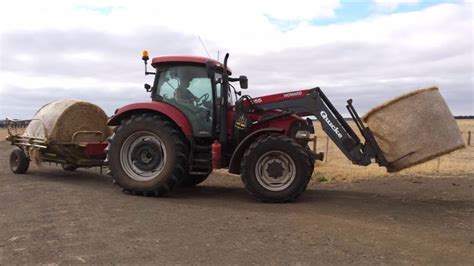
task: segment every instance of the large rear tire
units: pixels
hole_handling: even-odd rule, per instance
[[[183,135],[175,125],[159,116],[151,114],[143,114],[139,115],[134,115],[130,118],[122,121],[121,125],[116,127],[113,134],[109,139],[109,143],[106,149],[107,156],[106,161],[115,184],[121,187],[123,191],[136,195],[152,196],[160,196],[173,190],[182,180],[186,174],[187,164],[187,156],[185,139]]]
[[[16,174],[25,174],[27,171],[29,167],[30,160],[29,159],[23,150],[19,148],[16,148],[11,152],[9,160],[9,163],[11,171]]]
[[[288,202],[297,198],[304,192],[311,177],[311,165],[306,150],[294,140],[282,135],[277,136],[269,136],[258,140],[250,146],[244,154],[241,172],[242,181],[247,191],[261,201],[277,203],[282,202]]]

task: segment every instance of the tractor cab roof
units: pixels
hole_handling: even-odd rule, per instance
[[[223,64],[214,59],[203,57],[196,56],[174,55],[167,55],[169,56],[164,56],[154,57],[152,60],[152,66],[156,67],[161,64],[176,63],[187,63],[202,64],[205,66],[208,61],[210,61],[215,64],[218,70],[222,71],[224,66],[223,65]],[[227,69],[229,75],[231,74],[231,70],[228,66]]]

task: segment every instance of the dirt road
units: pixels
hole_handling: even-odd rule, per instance
[[[312,183],[300,201],[289,204],[265,204],[257,202],[242,189],[238,176],[213,176],[200,186],[190,189],[182,189],[165,198],[149,198],[125,195],[117,187],[113,186],[109,177],[94,170],[82,170],[72,173],[65,172],[58,167],[31,167],[28,175],[17,176],[10,173],[6,159],[11,146],[1,141],[0,146],[0,264],[21,263],[144,263],[282,264],[286,263],[331,264],[381,264],[472,264],[474,260],[474,194],[474,175],[459,177],[400,177],[369,180],[356,183]]]

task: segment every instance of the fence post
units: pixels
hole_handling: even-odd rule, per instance
[[[317,151],[316,152],[317,146],[317,136],[314,136],[313,139],[313,152],[316,153]]]
[[[471,131],[468,131],[467,145],[470,146],[471,144]]]
[[[326,139],[326,144],[324,158],[324,162],[327,162],[328,154],[329,138],[328,136]]]

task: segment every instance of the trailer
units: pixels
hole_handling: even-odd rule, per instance
[[[6,140],[18,147],[12,151],[9,160],[11,171],[17,174],[23,174],[27,172],[29,167],[30,161],[35,161],[38,163],[47,162],[60,164],[65,171],[73,171],[78,168],[103,167],[105,156],[104,150],[107,146],[107,142],[103,140],[107,137],[100,131],[76,131],[72,136],[71,140],[67,142],[63,142],[55,141],[47,137],[43,138],[34,137],[12,132],[11,127],[8,127],[8,135]],[[97,139],[97,141],[86,142],[78,140],[80,136],[88,135],[91,139]],[[46,131],[46,127],[42,128]],[[47,131],[44,135],[47,136]]]

